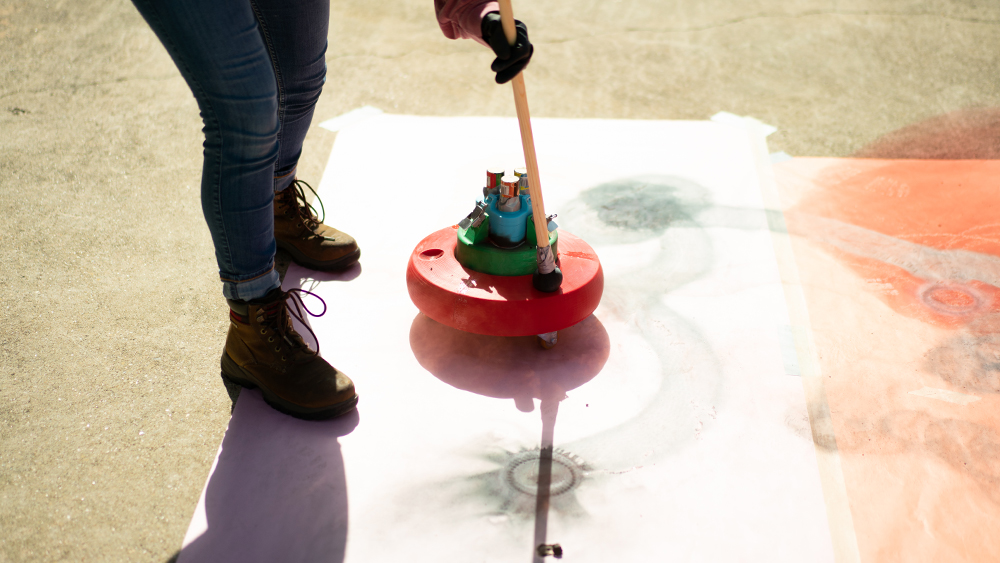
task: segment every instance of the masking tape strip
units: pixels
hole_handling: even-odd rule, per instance
[[[808,310],[795,259],[790,237],[786,229],[772,229],[772,240],[781,277],[791,325],[789,329],[797,358],[796,366],[801,377],[809,415],[835,558],[838,563],[860,563],[860,555],[829,407],[810,326]],[[752,118],[742,118],[753,148],[764,204],[770,215],[775,215],[773,222],[783,224],[783,217],[779,220],[777,216],[782,210],[766,138],[774,129]],[[726,123],[733,123],[732,119],[725,119]]]

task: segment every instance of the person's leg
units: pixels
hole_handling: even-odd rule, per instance
[[[303,143],[325,80],[326,66],[325,62],[329,17],[329,0],[300,0],[291,9],[286,0],[250,0],[259,21],[261,33],[273,63],[279,99],[279,143],[275,174],[274,232],[277,246],[289,254],[297,264],[320,270],[338,270],[348,267],[358,260],[360,253],[356,241],[348,235],[323,223],[324,217],[317,217],[309,206],[304,188],[309,185],[294,178]]]
[[[198,101],[205,127],[204,162],[202,182],[202,206],[215,246],[216,254],[230,308],[230,326],[221,362],[222,376],[227,383],[260,389],[266,401],[277,409],[302,418],[327,418],[351,411],[358,401],[352,380],[318,356],[318,351],[311,351],[293,327],[287,300],[297,296],[281,291],[279,278],[273,267],[275,248],[273,213],[274,168],[278,153],[279,112],[278,85],[270,56],[250,0],[132,0],[174,60]]]
[[[260,26],[260,32],[272,61],[278,94],[279,145],[274,177],[274,192],[282,191],[292,184],[305,137],[325,81],[326,71],[325,57],[329,24],[329,0],[299,0],[291,5],[285,0],[250,0]]]
[[[204,123],[204,160],[201,191],[203,211],[212,236],[225,296],[230,299],[249,300],[261,297],[280,285],[278,273],[273,270],[275,243],[273,233],[273,179],[278,150],[278,91],[269,53],[261,38],[256,17],[248,0],[133,0],[136,6],[162,42],[196,97]]]

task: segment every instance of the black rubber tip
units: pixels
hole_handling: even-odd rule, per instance
[[[542,274],[537,271],[533,274],[533,280],[532,278],[533,287],[539,291],[550,293],[559,290],[563,277],[560,269],[555,267],[554,271],[547,274]]]

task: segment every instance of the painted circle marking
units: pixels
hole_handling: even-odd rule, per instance
[[[936,282],[923,286],[919,291],[919,296],[923,304],[940,313],[953,316],[964,316],[978,311],[985,302],[985,298],[972,287],[960,282]]]

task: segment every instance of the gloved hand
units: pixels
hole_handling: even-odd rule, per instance
[[[495,82],[502,84],[509,81],[526,67],[533,53],[533,46],[529,43],[526,25],[522,22],[515,19],[515,25],[517,32],[516,42],[513,46],[509,45],[502,28],[501,18],[498,12],[488,12],[481,22],[481,30],[483,39],[490,45],[497,57],[491,65],[491,70],[497,73]]]

